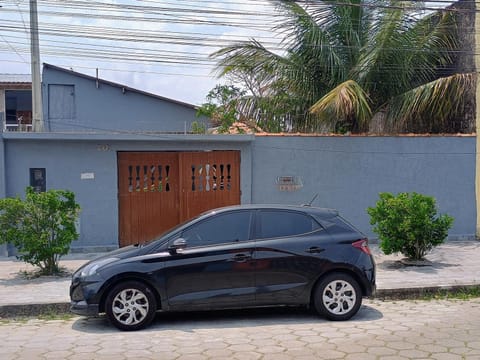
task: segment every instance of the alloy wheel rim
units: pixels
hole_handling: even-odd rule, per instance
[[[322,296],[322,300],[325,308],[331,313],[337,315],[341,315],[345,314],[349,312],[354,308],[356,301],[356,292],[353,286],[349,282],[341,280],[336,280],[329,283],[324,289]]]
[[[125,289],[118,293],[113,300],[112,309],[113,314],[116,320],[122,324],[132,326],[141,323],[147,316],[149,309],[149,302],[147,296],[143,292],[136,289]]]

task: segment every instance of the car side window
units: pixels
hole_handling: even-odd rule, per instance
[[[205,246],[226,243],[244,241],[250,239],[251,211],[236,211],[228,213],[216,215],[210,218],[195,224],[183,232],[182,236],[187,242],[187,247]]]
[[[270,210],[263,210],[258,213],[260,223],[258,238],[262,239],[282,237],[293,236],[311,232],[320,228],[319,224],[314,219],[307,215],[299,212]]]

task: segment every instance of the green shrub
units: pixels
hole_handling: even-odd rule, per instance
[[[191,123],[191,132],[194,134],[205,134],[207,131],[205,124],[204,124],[200,122],[195,121]]]
[[[448,231],[453,224],[454,219],[448,215],[443,215],[437,216],[436,202],[433,197],[422,195],[414,192],[412,193],[399,193],[396,197],[390,193],[380,193],[380,200],[376,203],[376,207],[369,207],[367,211],[371,218],[370,225],[374,225],[373,231],[378,234],[380,241],[380,247],[385,254],[388,254],[400,252],[410,259],[415,260],[422,260],[427,253],[434,247],[442,243],[448,235]]]
[[[80,208],[76,202],[73,192],[65,190],[50,190],[46,192],[36,193],[32,187],[27,187],[24,201],[18,197],[0,199],[0,243],[11,243],[16,247],[20,254],[17,258],[40,268],[42,274],[50,275],[60,272],[58,261],[60,256],[68,253],[72,241],[78,237],[75,224]]]

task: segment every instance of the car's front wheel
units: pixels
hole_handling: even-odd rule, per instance
[[[156,311],[156,299],[150,288],[140,282],[134,281],[129,281],[117,285],[108,293],[105,304],[105,311],[110,322],[119,329],[130,331],[142,329],[148,325],[154,318]]]
[[[349,319],[357,313],[362,303],[362,295],[360,287],[355,279],[349,275],[342,273],[333,273],[320,280],[316,287],[313,295],[314,305],[317,312],[321,315],[331,320],[341,321]]]

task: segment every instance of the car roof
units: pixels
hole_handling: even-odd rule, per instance
[[[291,210],[305,212],[313,215],[317,215],[323,217],[333,217],[338,215],[338,211],[334,209],[326,208],[322,208],[314,207],[306,205],[296,205],[274,204],[243,204],[212,209],[204,213],[205,215],[210,214],[213,212],[217,213],[235,210],[257,210],[261,209],[286,210]]]

